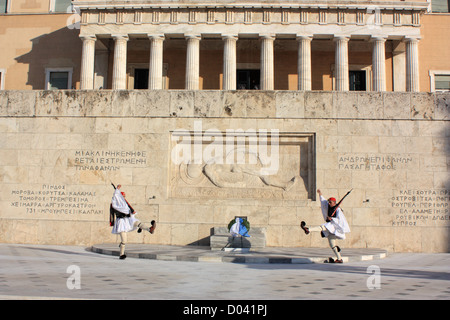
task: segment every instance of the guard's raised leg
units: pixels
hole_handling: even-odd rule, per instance
[[[156,227],[156,223],[155,220],[152,220],[151,223],[151,227],[149,227],[143,223],[137,221],[136,223],[135,221],[135,226],[139,228],[138,229],[137,232],[140,233],[143,231],[141,230],[145,230],[152,234],[153,234]]]
[[[306,223],[305,221],[301,221],[300,227],[304,230],[305,234],[309,234],[310,232],[308,227],[306,227]]]

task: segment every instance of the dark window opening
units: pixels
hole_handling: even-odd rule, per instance
[[[237,70],[237,89],[242,90],[258,90],[260,87],[260,70]]]
[[[364,71],[349,71],[349,90],[352,91],[366,91],[366,72]]]
[[[50,90],[61,89],[69,89],[68,86],[68,82],[69,72],[50,72],[49,79],[49,88]]]
[[[148,89],[148,83],[149,73],[149,69],[135,69],[134,80],[134,89]]]

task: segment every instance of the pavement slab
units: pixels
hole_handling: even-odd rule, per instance
[[[282,263],[267,262],[225,263],[219,260],[211,261],[180,259],[183,254],[190,257],[204,249],[187,247],[167,248],[146,245],[147,254],[154,254],[158,257],[173,257],[165,259],[132,258],[131,252],[140,253],[143,249],[139,247],[128,246],[129,257],[122,261],[115,255],[94,253],[91,247],[47,245],[0,244],[0,299],[77,299],[172,300],[193,301],[198,304],[198,300],[231,301],[254,301],[259,303],[272,300],[291,301],[303,299],[310,300],[340,300],[413,300],[417,299],[446,300],[450,299],[450,253],[392,253],[382,259],[355,259],[370,254],[370,250],[362,250],[359,255],[343,264],[313,263]],[[296,259],[292,252],[301,253],[300,248],[282,249],[277,254],[284,254],[283,259]],[[326,249],[311,249],[314,257],[323,250],[324,257],[329,255]],[[347,254],[350,250],[342,250]]]
[[[212,251],[208,246],[179,246],[136,244],[128,244],[126,248],[126,253],[127,257],[146,259],[166,260],[171,261],[214,262],[251,263],[291,263],[295,264],[312,263],[322,263],[335,254],[328,248],[313,248],[297,247],[293,248],[279,247],[269,247],[258,249],[252,249],[248,252],[219,250]],[[388,254],[387,250],[379,249],[352,249],[344,249],[341,253],[344,263],[349,262],[379,259],[385,258]],[[119,256],[119,248],[117,244],[96,244],[92,246],[92,251],[98,253]]]

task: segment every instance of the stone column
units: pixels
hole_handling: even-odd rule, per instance
[[[261,54],[261,74],[260,78],[261,86],[261,90],[274,90],[274,43],[275,37],[271,35],[262,35]]]
[[[419,91],[419,67],[418,46],[419,38],[405,38],[406,48],[406,91],[417,92]]]
[[[386,91],[386,85],[385,62],[385,43],[386,39],[383,37],[374,37],[372,40],[373,44],[372,65],[373,70],[372,71],[372,91]]]
[[[150,53],[149,70],[148,89],[153,90],[159,90],[163,88],[163,47],[164,35],[160,34],[161,35],[148,35],[150,42]]]
[[[349,36],[338,36],[333,39],[336,43],[335,54],[335,90],[340,91],[349,91],[349,76],[348,53],[348,46]]]
[[[393,91],[398,91],[402,92],[406,91],[406,48],[405,43],[401,40],[393,40],[393,48],[392,52],[393,56],[392,62],[393,68]]]
[[[224,35],[222,37],[224,41],[223,64],[223,90],[236,90],[236,49],[237,35]]]
[[[81,65],[80,86],[81,90],[94,90],[94,72],[95,50],[95,46],[96,36],[79,36],[82,40],[82,58]]]
[[[127,46],[128,36],[122,35],[112,35],[115,42],[114,51],[113,75],[112,82],[112,90],[122,90],[126,89],[126,85],[127,81],[126,76],[127,51]]]
[[[199,90],[199,68],[200,42],[201,36],[197,35],[186,35],[187,41],[187,46],[186,69],[186,75],[185,79],[186,85],[185,83],[186,90]]]
[[[312,36],[301,36],[297,36],[298,46],[298,64],[297,68],[298,74],[298,90],[312,90],[311,55],[311,46]]]

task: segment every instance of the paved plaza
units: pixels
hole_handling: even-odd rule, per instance
[[[152,258],[134,258],[129,256],[125,261],[112,254],[101,254],[92,252],[92,248],[76,246],[28,245],[0,244],[0,299],[151,299],[174,300],[265,300],[328,299],[332,295],[334,299],[450,299],[450,254],[442,253],[429,254],[405,253],[389,254],[386,258],[360,259],[352,259],[343,264],[309,263],[271,263],[267,260],[256,263],[228,263],[215,260],[205,261],[182,261],[180,247],[176,250],[178,258],[174,259],[165,254],[166,259]],[[186,252],[192,257],[192,248],[186,248]],[[317,249],[326,255],[330,253],[326,249]],[[302,247],[291,250],[301,251]],[[284,249],[285,255],[288,249]]]

